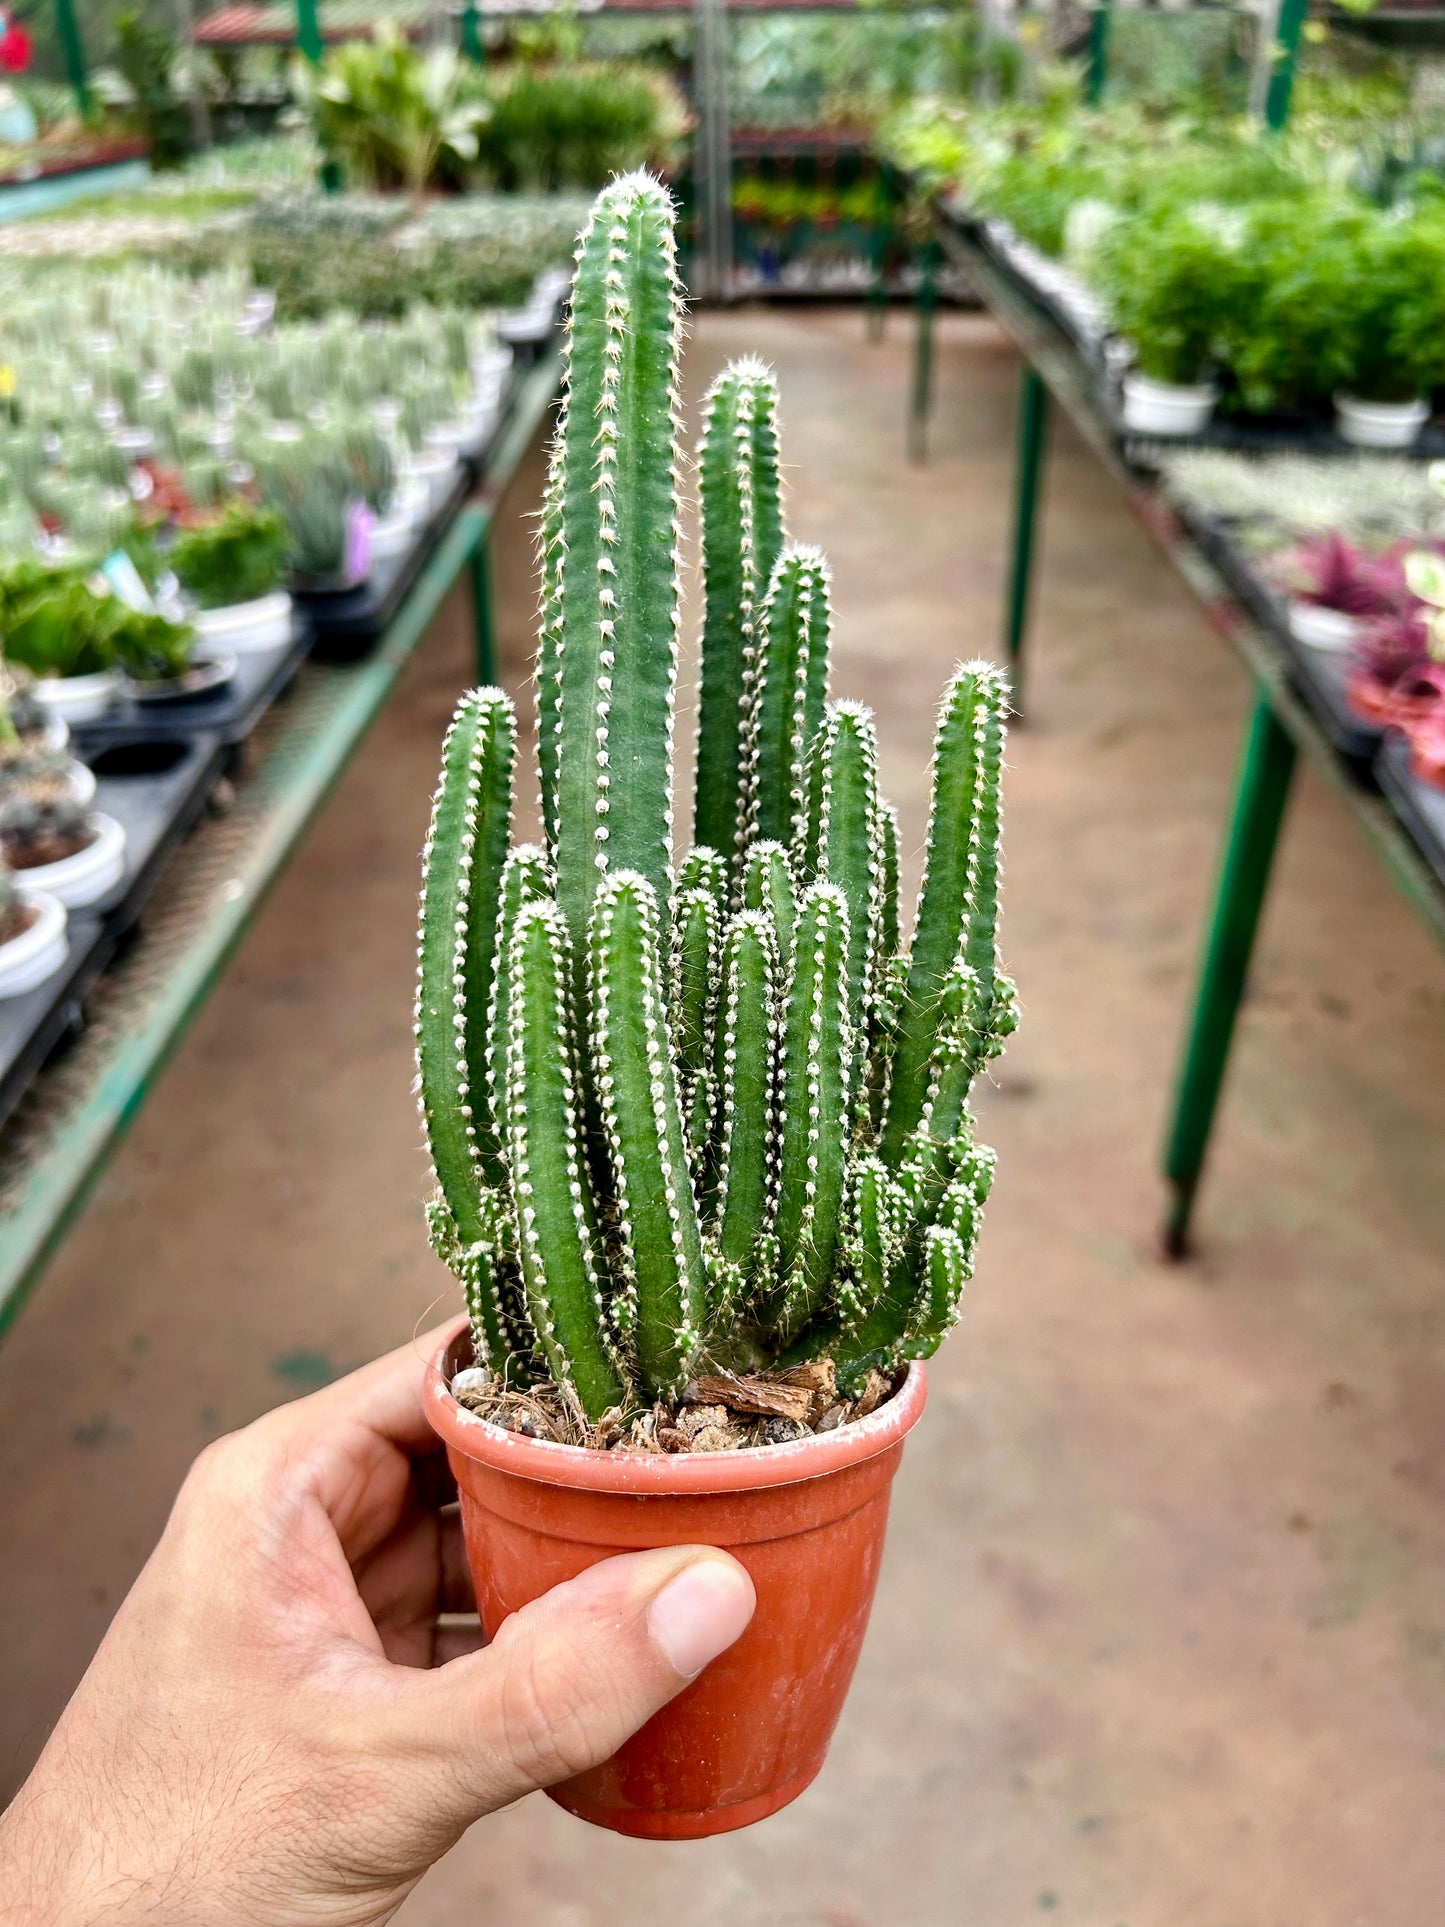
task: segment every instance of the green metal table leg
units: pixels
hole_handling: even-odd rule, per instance
[[[1281,0],[1274,31],[1274,43],[1271,50],[1273,62],[1265,100],[1265,118],[1267,126],[1274,131],[1282,130],[1288,121],[1295,73],[1298,45],[1308,6],[1308,0]]]
[[[491,517],[488,516],[481,528],[469,558],[472,588],[477,687],[494,686],[498,681],[495,639],[495,625],[491,562]]]
[[[56,0],[57,25],[68,81],[73,91],[81,118],[88,119],[92,105],[83,40],[72,0]]]
[[[1039,489],[1046,443],[1049,397],[1047,388],[1031,365],[1025,365],[1020,386],[1013,552],[1006,617],[1005,645],[1012,678],[1015,713],[1023,714],[1023,663],[1033,565]]]
[[[1177,1082],[1163,1165],[1172,1193],[1163,1232],[1165,1253],[1178,1259],[1187,1252],[1192,1209],[1205,1159],[1295,761],[1295,745],[1279,724],[1266,694],[1258,689],[1244,742],[1211,922],[1201,964],[1197,992]]]
[[[916,463],[925,459],[927,427],[932,398],[933,337],[939,245],[931,238],[925,242],[920,263],[921,270],[917,299],[917,326],[909,430],[909,455]]]

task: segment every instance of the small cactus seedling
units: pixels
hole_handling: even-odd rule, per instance
[[[787,541],[781,513],[776,387],[757,361],[730,366],[709,391],[700,456],[705,581],[695,845],[674,868],[672,739],[679,621],[679,340],[682,316],[669,196],[650,176],[633,174],[602,192],[580,240],[569,324],[564,404],[546,492],[540,541],[539,760],[546,846],[508,850],[516,735],[511,701],[496,688],[465,696],[447,737],[425,858],[416,1020],[421,1104],[438,1190],[427,1212],[434,1246],[463,1284],[477,1364],[511,1387],[550,1378],[585,1421],[675,1398],[707,1367],[749,1371],[830,1359],[844,1388],[934,1350],[959,1313],[994,1163],[973,1133],[969,1089],[1015,1024],[1013,989],[997,964],[999,790],[1008,691],[998,668],[974,661],[955,672],[939,716],[922,896],[907,948],[900,937],[897,818],[879,791],[874,720],[862,705],[828,699],[830,583],[822,555]]]
[[[66,784],[57,783],[16,790],[0,799],[0,850],[10,867],[20,872],[66,858],[93,841],[93,833],[87,809]]]

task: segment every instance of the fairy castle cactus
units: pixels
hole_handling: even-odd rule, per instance
[[[705,576],[695,846],[674,865],[672,746],[680,599],[678,356],[682,314],[669,196],[641,173],[617,180],[599,196],[578,247],[562,406],[540,536],[539,763],[545,847],[508,848],[517,731],[510,699],[494,688],[465,696],[447,737],[425,858],[416,1021],[421,1105],[438,1189],[428,1211],[432,1243],[463,1284],[477,1362],[512,1385],[550,1377],[586,1420],[675,1397],[704,1366],[745,1370],[830,1357],[843,1384],[933,1350],[957,1317],[993,1172],[993,1154],[975,1142],[969,1089],[1016,1023],[1013,987],[998,967],[999,789],[1008,692],[1000,670],[982,661],[958,669],[940,710],[921,898],[906,948],[900,932],[898,821],[879,791],[875,725],[863,705],[828,700],[830,582],[823,556],[786,540],[781,508],[776,391],[769,372],[751,359],[729,367],[710,390],[699,458]]]

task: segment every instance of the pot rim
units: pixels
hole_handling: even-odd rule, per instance
[[[594,1451],[554,1441],[532,1439],[501,1428],[460,1406],[451,1394],[447,1358],[467,1327],[460,1325],[428,1362],[423,1394],[426,1417],[449,1449],[524,1480],[594,1492],[685,1497],[710,1493],[734,1493],[808,1481],[866,1461],[899,1444],[921,1416],[927,1400],[927,1373],[921,1360],[911,1362],[900,1390],[867,1417],[828,1433],[786,1443],[725,1452],[684,1455]]]

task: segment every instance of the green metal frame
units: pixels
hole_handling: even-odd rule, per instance
[[[89,116],[92,100],[83,41],[72,0],[56,0],[57,25],[68,81],[75,95],[78,109],[83,119]]]
[[[54,1070],[44,1072],[0,1140],[0,1333],[4,1330],[44,1269],[264,901],[395,686],[398,678],[462,574],[470,573],[478,677],[496,679],[489,549],[496,507],[558,389],[561,359],[554,353],[528,374],[488,465],[481,497],[464,507],[434,551],[374,653],[357,665],[306,665],[291,701],[272,710],[262,727],[255,770],[239,785],[235,808],[222,822],[202,826],[174,860],[166,884],[177,883],[186,913],[147,929],[98,988],[99,1020]],[[223,862],[206,856],[209,839],[224,842]]]
[[[461,10],[460,25],[460,45],[463,55],[470,61],[479,66],[484,65],[486,57],[478,10],[473,0],[464,0]]]
[[[1363,788],[1337,755],[1312,714],[1294,692],[1282,647],[1236,599],[1208,556],[1191,541],[1154,486],[1125,464],[1098,402],[1094,378],[1070,342],[1007,275],[939,209],[934,228],[945,254],[961,267],[1019,352],[1023,364],[1014,551],[1004,636],[1019,673],[1022,669],[1047,409],[1055,403],[1116,483],[1142,526],[1160,547],[1249,671],[1255,692],[1208,930],[1165,1139],[1164,1173],[1171,1191],[1161,1237],[1169,1255],[1184,1256],[1245,985],[1246,975],[1295,765],[1301,758],[1351,816],[1404,896],[1445,947],[1445,889],[1384,798]]]
[[[1220,870],[1176,1087],[1163,1167],[1172,1191],[1162,1237],[1166,1254],[1175,1258],[1186,1255],[1193,1206],[1206,1156],[1297,756],[1295,744],[1277,719],[1268,692],[1260,689],[1252,707],[1246,731]]]
[[[1025,650],[1035,554],[1035,540],[1049,417],[1049,391],[1031,364],[1025,361],[1021,371],[1018,417],[1013,540],[1005,619],[1005,649],[1010,667],[1015,715],[1023,715]]]
[[[1300,37],[1308,9],[1308,0],[1281,0],[1275,28],[1271,70],[1265,101],[1264,114],[1266,125],[1274,131],[1282,131],[1288,120]]]
[[[1085,101],[1090,106],[1097,106],[1101,102],[1107,80],[1111,13],[1111,6],[1106,3],[1093,6],[1090,15],[1084,94]]]
[[[932,404],[933,364],[933,336],[937,294],[937,280],[940,252],[937,242],[930,236],[922,247],[916,307],[917,322],[908,437],[909,457],[916,462],[923,462],[927,452],[927,427]]]

